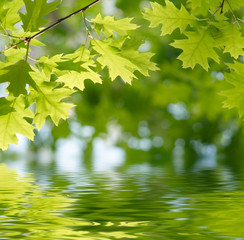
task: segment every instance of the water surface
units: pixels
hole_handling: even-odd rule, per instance
[[[65,173],[53,168],[49,171],[35,168],[32,174],[28,173],[29,169],[15,170],[4,164],[0,164],[0,239],[89,239],[93,240],[118,239],[177,239],[181,240],[186,239],[244,239],[244,195],[242,178],[234,175],[227,168],[221,167],[210,170],[175,173],[164,167],[146,164],[130,165],[126,167],[107,171],[97,171],[79,170]]]

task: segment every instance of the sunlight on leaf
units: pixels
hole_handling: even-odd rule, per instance
[[[187,11],[183,5],[181,5],[181,9],[176,8],[174,4],[168,0],[166,0],[166,6],[163,7],[163,6],[155,2],[151,2],[152,9],[146,9],[144,13],[143,14],[145,18],[146,19],[150,21],[150,27],[157,27],[157,26],[162,24],[161,33],[162,36],[167,34],[171,34],[175,29],[179,28],[182,33],[186,28],[189,25],[193,26],[197,19],[193,16],[187,12]]]
[[[8,99],[0,98],[1,106],[0,111],[1,109],[0,122],[0,149],[6,150],[7,149],[9,144],[17,144],[18,140],[16,136],[16,132],[32,140],[34,139],[34,133],[33,131],[34,127],[25,119],[28,118],[32,118],[35,116],[34,115],[29,109],[25,107],[25,99],[23,95],[18,96],[17,98],[11,97],[6,98]]]
[[[207,71],[209,67],[208,61],[208,57],[219,63],[219,59],[217,54],[213,48],[214,46],[214,41],[210,35],[208,34],[207,30],[203,30],[200,32],[187,32],[183,33],[187,36],[187,39],[177,40],[176,40],[170,45],[174,47],[182,49],[183,51],[178,58],[180,60],[183,62],[183,67],[186,68],[190,67],[193,68],[198,64],[200,65]]]
[[[101,15],[102,14],[98,14],[95,19],[90,20],[98,25],[102,25],[102,30],[105,35],[110,36],[114,34],[114,32],[115,32],[121,35],[127,35],[128,33],[128,31],[137,29],[139,27],[135,24],[134,24],[130,22],[134,19],[130,18],[124,18],[120,20],[115,20],[114,17],[107,16],[103,18]]]

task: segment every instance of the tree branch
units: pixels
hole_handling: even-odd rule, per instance
[[[30,37],[26,38],[26,40],[33,40],[31,39],[35,38],[48,30],[54,27],[62,22],[79,13],[82,12],[84,13],[85,9],[86,10],[100,1],[102,0],[95,0],[95,1],[84,7],[68,15],[67,16],[57,20],[56,22],[47,27]]]
[[[97,3],[101,1],[102,0],[96,0],[86,6],[64,17],[59,19],[55,22],[47,27],[43,29],[37,33],[29,37],[25,37],[25,38],[9,48],[5,50],[5,51],[9,49],[17,46],[22,43],[25,43],[27,46],[27,53],[28,55],[28,51],[29,45],[31,40],[35,38],[52,28],[56,26],[62,22],[77,14],[81,12],[84,13],[85,11],[86,10]],[[12,37],[11,35],[10,37]]]
[[[222,2],[215,11],[209,19],[213,18],[215,15],[219,10],[220,9],[221,9],[220,14],[224,13],[223,12],[223,9],[225,0],[222,1]]]
[[[221,9],[220,14],[223,14],[223,9],[225,1],[226,0],[223,0],[222,4],[220,6]]]

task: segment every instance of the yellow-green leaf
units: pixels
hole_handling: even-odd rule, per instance
[[[176,8],[174,4],[168,0],[165,1],[166,5],[164,6],[163,6],[155,2],[151,2],[152,9],[146,9],[144,13],[143,14],[145,18],[146,19],[150,21],[150,27],[156,27],[162,24],[161,31],[161,35],[171,34],[175,29],[179,28],[182,33],[185,30],[188,25],[193,26],[197,19],[187,11],[183,5],[181,5],[181,9]]]
[[[244,49],[244,38],[241,33],[238,27],[235,25],[231,23],[223,23],[222,26],[221,31],[222,33],[218,39],[217,37],[216,44],[220,46],[224,46],[224,52],[229,52],[231,56],[237,59],[239,56],[244,54],[243,47]]]
[[[72,70],[58,78],[57,81],[57,82],[61,82],[65,83],[65,85],[71,88],[73,88],[75,87],[81,90],[81,91],[84,90],[84,82],[87,78],[95,83],[102,83],[102,81],[99,74],[91,69],[90,66],[92,65],[92,61],[90,65],[87,61],[87,63],[84,63],[80,66],[85,70],[80,72],[74,71]]]
[[[25,99],[23,95],[20,95],[20,96],[16,98],[12,97],[8,97],[8,99],[2,98],[0,98],[0,106],[1,104],[0,110],[1,114],[0,115],[0,149],[5,150],[7,149],[9,144],[17,144],[18,140],[16,136],[16,132],[30,139],[31,140],[33,140],[34,136],[34,132],[33,131],[34,127],[29,123],[27,122],[25,118],[33,118],[34,114],[25,106]]]
[[[224,107],[229,109],[233,108],[237,108],[239,113],[240,117],[244,117],[244,76],[244,65],[243,63],[235,62],[236,63],[229,65],[232,70],[230,73],[226,74],[225,75],[227,81],[235,87],[232,88],[224,91],[220,94],[228,98],[224,101]]]
[[[36,81],[38,87],[38,91],[34,90],[35,89],[31,90],[30,97],[34,103],[34,100],[36,103],[36,110],[33,123],[36,124],[37,129],[39,130],[45,122],[46,118],[50,116],[54,123],[58,125],[60,119],[67,119],[69,116],[69,109],[73,107],[73,104],[66,103],[61,100],[68,97],[74,92],[70,89],[64,88],[55,88],[56,84],[49,82],[43,82],[46,78],[45,74],[40,72],[36,70],[36,71],[31,73],[31,75]]]
[[[219,63],[219,59],[217,54],[213,48],[215,45],[213,38],[208,34],[207,30],[202,30],[198,32],[186,32],[187,39],[177,40],[176,40],[170,45],[174,47],[182,49],[184,51],[179,55],[178,59],[180,59],[183,63],[183,67],[186,68],[190,67],[193,68],[198,64],[200,65],[207,71],[209,67],[208,61],[208,57]]]
[[[108,16],[107,16],[103,18],[101,15],[102,14],[98,14],[95,19],[90,20],[92,21],[92,22],[102,26],[102,30],[105,35],[110,36],[114,34],[114,32],[115,32],[121,35],[127,35],[129,30],[134,30],[138,28],[139,27],[135,24],[134,24],[130,22],[134,19],[132,18],[124,18],[119,20],[115,20],[114,17]]]
[[[100,54],[100,55],[97,59],[97,61],[101,64],[104,69],[107,65],[107,67],[109,71],[109,74],[112,80],[119,76],[123,79],[124,82],[131,83],[132,79],[136,77],[135,76],[133,72],[137,69],[137,66],[134,64],[128,59],[124,57],[120,54],[120,50],[114,47],[110,46],[105,42],[96,40],[92,41],[93,48],[96,52]]]

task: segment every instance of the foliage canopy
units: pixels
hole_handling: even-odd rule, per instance
[[[45,17],[62,5],[60,0],[49,2],[45,0],[38,1],[24,0],[5,0],[0,3],[0,28],[1,40],[0,83],[7,83],[5,97],[1,97],[0,118],[1,133],[0,140],[0,148],[6,150],[11,143],[17,144],[16,133],[22,134],[33,141],[34,135],[34,128],[40,130],[49,116],[56,126],[61,119],[67,119],[76,103],[69,97],[78,91],[83,91],[85,87],[84,80],[90,80],[95,83],[102,84],[105,74],[112,80],[119,78],[124,82],[131,84],[133,79],[148,77],[150,72],[163,69],[150,60],[154,54],[140,50],[144,42],[140,34],[140,27],[133,18],[126,17],[119,19],[109,16],[104,17],[99,13],[90,20],[85,19],[85,11],[100,1],[98,0],[90,3],[81,9],[58,20],[52,24],[45,26],[48,22]],[[221,92],[226,98],[224,106],[228,108],[238,108],[240,116],[244,116],[243,103],[243,64],[242,60],[244,43],[243,30],[243,0],[239,1],[223,0],[205,1],[189,0],[184,4],[177,5],[174,1],[165,0],[165,4],[160,4],[156,2],[151,2],[151,8],[144,8],[142,14],[144,18],[150,22],[150,28],[161,26],[160,35],[164,38],[171,35],[173,39],[171,46],[182,51],[177,58],[183,62],[183,68],[194,68],[199,65],[208,72],[214,61],[222,65],[227,81],[235,87]],[[45,55],[34,59],[29,56],[30,46],[40,46],[45,45],[37,39],[41,34],[45,36],[46,32],[52,27],[78,13],[83,15],[83,24],[86,30],[86,40],[80,42],[80,46],[75,49],[70,53],[60,52],[51,56]],[[179,29],[179,35],[175,34]]]

